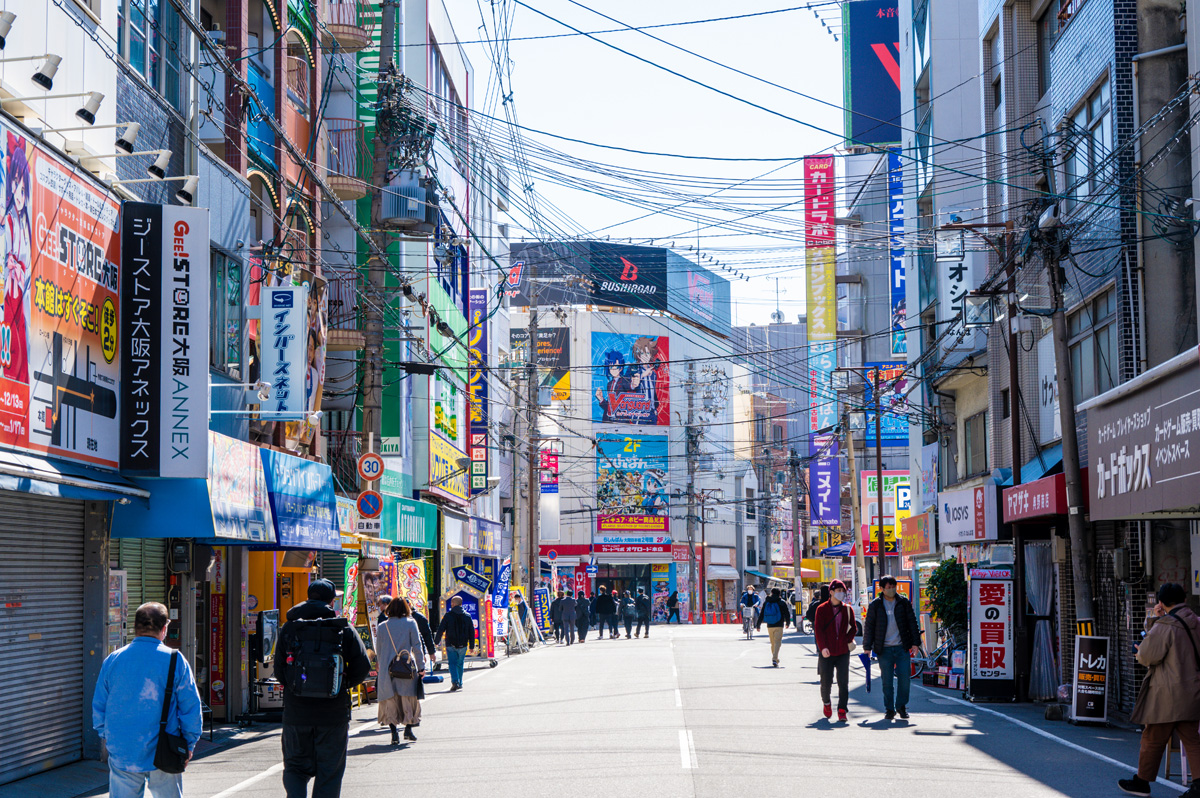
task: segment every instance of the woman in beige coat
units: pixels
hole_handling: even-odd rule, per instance
[[[1150,784],[1156,779],[1164,751],[1174,733],[1179,735],[1190,762],[1200,763],[1200,626],[1200,618],[1185,604],[1186,592],[1180,584],[1167,583],[1160,587],[1153,617],[1147,621],[1147,634],[1137,649],[1136,659],[1148,669],[1130,720],[1143,726],[1137,774],[1131,779],[1119,780],[1118,787],[1128,794],[1150,796]],[[1183,798],[1200,798],[1200,779],[1197,779]]]
[[[412,728],[420,723],[421,708],[418,696],[419,679],[425,675],[425,658],[418,626],[411,616],[409,605],[403,598],[394,598],[386,609],[388,619],[377,628],[376,648],[379,677],[377,683],[378,708],[377,715],[379,724],[391,727],[393,745],[399,745],[397,726],[404,725],[404,740],[416,741]],[[416,674],[412,679],[389,678],[389,665],[401,651],[409,653]]]

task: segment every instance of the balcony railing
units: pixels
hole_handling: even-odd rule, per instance
[[[310,99],[310,65],[304,57],[289,54],[286,58],[287,66],[287,89],[289,98],[298,106],[303,113],[307,113]]]
[[[352,119],[326,118],[327,144],[327,179],[335,193],[343,200],[356,200],[366,195],[368,169],[370,165],[366,150],[363,123]]]
[[[373,4],[365,0],[328,0],[324,40],[325,47],[333,47],[334,43],[341,52],[352,53],[363,49],[370,45],[377,18],[377,12]]]

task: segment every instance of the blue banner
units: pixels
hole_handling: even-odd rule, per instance
[[[857,0],[843,4],[843,62],[845,73],[843,78],[846,138],[849,145],[883,145],[899,143],[901,107],[899,48],[899,17],[897,0]]]
[[[840,486],[840,470],[838,458],[838,438],[834,436],[810,436],[810,457],[816,458],[811,461],[809,469],[809,494],[810,524],[815,526],[830,527],[841,527]]]
[[[330,466],[264,448],[260,450],[276,532],[276,543],[279,547],[341,551],[341,547],[336,515],[336,502]]]
[[[495,608],[506,609],[509,607],[509,591],[511,580],[511,559],[507,558],[500,567],[493,591],[493,604]]]
[[[907,354],[905,331],[906,321],[906,277],[904,231],[904,193],[903,168],[898,148],[891,148],[888,154],[888,178],[890,253],[891,351],[894,356]]]
[[[465,590],[481,598],[487,595],[490,590],[491,584],[490,580],[466,567],[467,566],[459,566],[453,570],[454,575],[456,580],[463,585]]]
[[[881,414],[880,429],[883,446],[908,446],[909,419],[910,413],[907,400],[907,363],[867,363],[867,378],[864,404],[866,413],[865,443],[870,446],[875,445],[875,414],[874,381],[878,371],[881,387],[880,408]]]

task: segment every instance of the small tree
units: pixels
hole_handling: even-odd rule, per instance
[[[966,632],[968,624],[968,592],[962,566],[954,560],[948,559],[941,562],[929,577],[928,586],[930,605],[933,614],[950,632],[957,639],[962,639]]]

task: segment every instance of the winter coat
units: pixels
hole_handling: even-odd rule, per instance
[[[408,679],[397,679],[389,677],[389,666],[398,652],[407,650],[411,653],[414,669],[418,671],[425,668],[426,662],[419,629],[415,621],[410,616],[400,618],[390,618],[377,629],[376,647],[378,670],[377,692],[379,701],[384,701],[395,696],[415,697],[417,693],[416,678]]]
[[[434,641],[432,628],[426,616],[415,609],[411,611],[411,616],[416,623],[427,655],[431,658],[433,658],[436,646]]]
[[[610,594],[606,593],[600,593],[594,600],[592,609],[595,614],[601,617],[614,614],[617,612],[616,602]]]
[[[476,635],[474,624],[470,616],[460,605],[451,608],[443,617],[439,625],[436,635],[435,642],[440,642],[444,635],[447,647],[473,649]]]
[[[865,622],[863,626],[863,651],[882,650],[887,632],[887,614],[883,596],[879,596],[869,605]],[[894,614],[901,640],[901,646],[906,649],[919,645],[920,632],[911,602],[905,597],[897,593],[895,601]]]
[[[369,673],[371,665],[365,646],[356,631],[346,623],[342,634],[341,645],[344,660],[343,693],[330,698],[322,698],[291,695],[289,688],[285,653],[294,642],[295,621],[337,618],[331,606],[310,599],[293,607],[286,614],[287,621],[280,630],[274,666],[275,677],[284,687],[283,695],[284,707],[282,722],[287,725],[308,726],[335,726],[349,722],[351,711],[351,701],[348,689],[362,683]]]
[[[855,640],[856,628],[852,607],[844,603],[835,607],[831,600],[818,605],[815,615],[814,630],[817,651],[828,648],[832,657],[848,653],[850,644]]]
[[[774,604],[778,604],[780,611],[780,619],[775,623],[768,623],[768,628],[779,627],[784,627],[790,622],[791,616],[788,605],[782,598],[778,599],[772,597],[764,600],[762,607],[757,611],[756,630],[760,629],[763,622],[765,620],[767,605]]]
[[[1200,618],[1186,605],[1175,606],[1169,614],[1152,620],[1147,634],[1139,646],[1136,656],[1137,662],[1150,669],[1142,684],[1130,721],[1140,724],[1151,724],[1200,721],[1200,666],[1197,655],[1200,650]],[[1198,648],[1193,650],[1193,640]]]
[[[560,609],[560,621],[565,625],[572,625],[576,622],[577,604],[576,600],[571,597],[566,597],[561,600]]]
[[[550,618],[552,623],[557,624],[562,621],[562,603],[564,599],[560,598],[555,598],[550,605]]]
[[[639,594],[635,600],[635,606],[638,616],[644,618],[649,618],[651,614],[652,606],[650,598],[644,594]]]
[[[591,606],[588,599],[582,597],[577,600],[577,618],[576,622],[577,628],[580,632],[586,631],[591,626]]]

